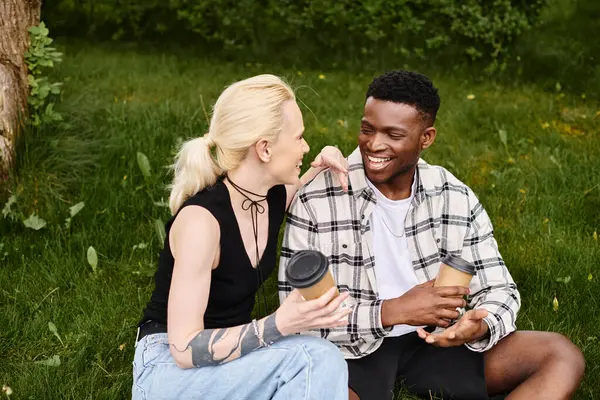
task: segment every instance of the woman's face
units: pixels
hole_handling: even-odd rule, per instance
[[[304,130],[303,118],[300,109],[294,100],[288,100],[283,105],[283,112],[284,116],[282,130],[279,135],[277,141],[270,146],[272,152],[270,161],[266,165],[269,171],[276,179],[281,184],[296,184],[298,181],[303,157],[310,149],[303,136]]]

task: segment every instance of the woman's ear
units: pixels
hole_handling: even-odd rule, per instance
[[[271,145],[269,141],[265,139],[261,139],[256,142],[255,147],[256,152],[259,159],[264,162],[269,162],[271,159],[272,150],[271,149]]]
[[[426,149],[432,145],[435,140],[437,132],[436,133],[436,128],[432,127],[428,127],[425,131],[424,130],[421,136],[421,148],[422,150]]]

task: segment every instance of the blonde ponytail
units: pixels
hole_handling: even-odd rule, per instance
[[[212,185],[216,182],[217,178],[222,172],[215,162],[211,153],[212,141],[206,134],[205,136],[189,140],[182,145],[176,157],[176,160],[173,166],[174,174],[174,180],[171,186],[171,192],[169,202],[170,209],[173,215],[176,213],[183,203],[188,198],[206,187]]]
[[[265,139],[272,142],[276,141],[283,124],[283,103],[288,100],[296,100],[293,90],[278,77],[271,75],[260,75],[234,83],[223,91],[214,106],[208,134],[203,137],[190,140],[183,144],[174,162],[174,180],[171,186],[170,205],[171,212],[175,214],[186,199],[207,187],[213,185],[221,174],[238,167],[246,156],[250,147],[260,139]],[[215,146],[216,160],[210,152]]]

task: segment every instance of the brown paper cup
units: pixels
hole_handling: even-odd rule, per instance
[[[435,287],[450,286],[458,286],[469,287],[471,281],[475,273],[475,266],[458,257],[450,255],[443,260],[437,277],[434,284]]]
[[[298,289],[299,291],[306,300],[312,300],[317,298],[324,294],[331,288],[336,286],[334,279],[328,267],[328,261],[326,257],[318,251],[312,250],[304,250],[294,253],[287,266],[286,273],[286,277],[291,286]]]
[[[332,274],[328,270],[321,280],[312,286],[304,288],[298,288],[299,292],[301,293],[305,300],[312,300],[318,298],[324,294],[331,288],[336,286]],[[340,294],[336,287],[336,296]]]

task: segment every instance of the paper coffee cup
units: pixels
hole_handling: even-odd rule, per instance
[[[450,286],[460,286],[468,288],[473,277],[476,273],[475,266],[458,256],[448,255],[442,262],[438,275],[434,284],[435,287]],[[458,319],[450,321],[451,325],[453,324],[464,315],[465,309],[463,308],[457,308],[459,315]],[[437,327],[434,333],[439,333],[445,329]]]
[[[476,272],[474,265],[459,257],[452,255],[448,255],[442,262],[438,275],[434,284],[435,287],[448,286],[458,286],[469,287],[471,281]]]
[[[336,286],[334,279],[328,267],[328,261],[325,255],[318,251],[314,250],[301,250],[293,254],[288,264],[285,272],[287,280],[293,288],[297,288],[305,300],[312,300],[317,298],[324,294],[331,288]],[[336,295],[340,295],[338,290]]]

